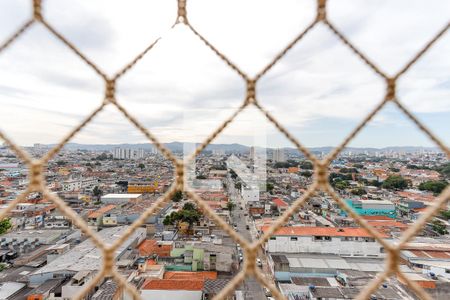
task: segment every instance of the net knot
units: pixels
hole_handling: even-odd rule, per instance
[[[30,165],[30,176],[31,174],[30,182],[30,186],[33,190],[37,190],[41,188],[42,187],[43,179],[43,174],[42,165],[41,161],[37,160],[33,160]]]
[[[326,0],[317,0],[317,20],[322,21],[326,19]]]
[[[105,100],[107,100],[109,102],[113,102],[115,98],[115,89],[116,83],[114,79],[107,79],[105,82]]]
[[[33,0],[33,18],[38,21],[42,21],[43,17],[42,16],[42,0]]]
[[[316,164],[315,165],[315,172],[318,182],[320,185],[324,185],[328,183],[328,173],[327,166],[325,163],[319,162]]]
[[[104,269],[106,274],[110,274],[114,266],[114,252],[115,248],[108,248],[104,249]]]
[[[388,249],[389,253],[387,261],[387,267],[391,274],[397,272],[398,268],[399,260],[400,262],[399,250],[395,249],[397,248],[391,248],[393,249]]]
[[[247,82],[246,103],[252,103],[256,102],[256,81],[252,79],[248,79]]]
[[[246,261],[245,259],[246,267],[246,272],[249,274],[255,274],[256,266],[256,259],[257,249],[252,247],[244,247],[245,255]]]
[[[187,19],[186,2],[188,0],[178,0],[178,8],[177,19],[177,23],[182,23],[187,24]]]
[[[182,191],[184,190],[184,166],[183,162],[178,161],[175,165],[176,171],[176,186],[177,190]]]
[[[387,89],[386,98],[390,100],[395,98],[396,92],[396,78],[387,78]]]

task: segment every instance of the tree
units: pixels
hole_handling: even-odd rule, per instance
[[[312,162],[308,161],[304,161],[300,163],[300,168],[303,169],[312,170],[313,168],[313,166]]]
[[[104,152],[104,153],[101,154],[96,157],[96,160],[101,160],[103,161],[108,159],[108,154]]]
[[[309,178],[311,177],[313,173],[309,171],[303,171],[299,174],[302,176]]]
[[[0,234],[3,234],[7,232],[12,226],[10,218],[6,218],[0,221]]]
[[[196,179],[206,179],[208,178],[204,175],[198,175],[197,174]]]
[[[344,190],[349,187],[349,185],[347,181],[339,180],[334,182],[334,187],[339,190]]]
[[[67,164],[67,162],[65,161],[60,160],[56,162],[57,166],[63,166]]]
[[[358,170],[355,168],[342,168],[338,171],[341,173],[358,173]]]
[[[170,213],[172,214],[166,216],[163,221],[163,223],[165,226],[172,225],[173,225],[173,218],[174,212]]]
[[[3,263],[0,263],[0,272],[2,272],[6,267],[7,266]]]
[[[141,162],[138,166],[142,171],[145,167],[146,166],[142,163]]]
[[[434,193],[434,194],[438,194],[442,192],[446,187],[449,184],[445,181],[427,181],[421,183],[418,188],[423,191],[430,191]]]
[[[235,183],[235,188],[239,190],[242,188],[242,184],[240,182],[236,182],[238,183]]]
[[[163,224],[167,226],[168,225],[175,225],[177,226],[180,222],[184,222],[188,223],[190,228],[194,223],[195,223],[199,221],[201,217],[202,216],[200,212],[195,206],[193,203],[186,203],[181,210],[177,211],[178,212],[173,212],[169,215],[167,215],[163,221]]]
[[[182,191],[178,190],[177,190],[172,197],[172,201],[175,202],[179,202],[183,199],[183,195]]]
[[[446,210],[448,211],[441,211],[441,216],[448,220],[450,219],[450,210]]]
[[[270,182],[267,182],[266,186],[266,190],[270,193],[272,192],[274,188],[274,184]]]
[[[371,186],[379,187],[383,184],[377,180],[370,180],[368,183],[369,186]]]
[[[406,167],[409,169],[419,169],[426,170],[428,169],[429,171],[430,167],[421,165],[409,164]]]
[[[443,176],[447,178],[450,178],[450,162],[448,162],[438,167],[436,167],[436,171],[437,171]]]
[[[351,194],[360,196],[366,194],[366,192],[364,188],[360,187],[356,188],[355,188],[350,191],[351,193]]]
[[[93,190],[93,194],[98,200],[99,198],[103,193],[103,192],[101,189],[100,190],[98,186],[95,186]]]
[[[333,181],[346,180],[352,180],[352,174],[335,173],[331,173],[329,177],[330,184],[331,183],[333,183]]]
[[[444,223],[438,219],[434,219],[432,222],[432,227],[433,231],[437,232],[437,233],[442,235],[447,234],[448,234],[448,232]]]
[[[183,210],[187,210],[191,211],[196,209],[195,205],[192,203],[190,202],[188,202],[184,204],[183,209]]]
[[[401,176],[399,175],[391,175],[383,182],[382,187],[386,189],[397,190],[402,190],[406,188],[410,185],[410,182]]]
[[[227,208],[230,212],[234,209],[235,205],[233,202],[229,201],[227,204]]]

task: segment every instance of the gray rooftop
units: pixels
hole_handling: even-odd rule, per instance
[[[62,283],[63,279],[51,279],[46,281],[28,293],[29,295],[36,294],[43,294],[48,293],[48,292],[53,290],[58,287]]]
[[[214,280],[206,279],[204,285],[203,291],[206,293],[215,295],[216,294],[217,294],[227,285],[230,280],[228,279],[216,279]]]
[[[313,290],[311,290],[312,295],[316,298],[331,298],[340,299],[344,298],[344,297],[339,288],[335,287],[317,287]]]
[[[331,286],[327,278],[315,277],[292,277],[291,279],[294,284],[304,286],[315,285],[313,286],[320,287],[327,286]]]
[[[116,282],[112,280],[108,280],[108,281],[101,285],[98,291],[93,295],[91,299],[94,300],[106,300],[113,299],[116,292],[118,288],[118,286]]]
[[[26,287],[27,286],[23,283],[11,282],[3,282],[5,283],[0,283],[0,299],[8,299],[12,296],[20,291]]]
[[[47,265],[36,271],[34,274],[39,274],[62,271],[67,271],[76,272],[84,270],[100,270],[102,263],[102,253],[93,243],[90,239],[88,239],[67,252],[63,254]],[[105,244],[110,245],[122,235],[129,226],[118,226],[120,227],[107,228],[96,233]],[[118,249],[115,254],[116,258],[125,251],[134,240],[140,236],[145,237],[145,229],[141,228],[137,228],[131,235]]]
[[[29,239],[27,240],[34,241],[37,237],[41,241],[47,241],[51,242],[55,241],[65,234],[66,234],[72,231],[69,229],[42,229],[38,230],[23,230],[11,232],[5,234],[0,237],[8,240],[15,238],[18,240]]]

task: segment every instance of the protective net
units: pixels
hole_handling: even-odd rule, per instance
[[[450,23],[446,24],[421,50],[416,53],[402,69],[393,76],[389,76],[375,64],[328,20],[326,10],[326,0],[317,0],[316,18],[299,34],[254,77],[249,76],[216,48],[190,24],[187,15],[186,0],[178,0],[178,11],[176,20],[173,26],[185,26],[190,30],[227,65],[239,75],[246,84],[246,95],[241,106],[213,132],[209,136],[188,159],[180,160],[168,149],[124,107],[116,97],[115,86],[122,76],[132,69],[157,43],[159,39],[152,43],[118,72],[112,76],[105,73],[54,27],[48,23],[42,11],[42,0],[33,0],[32,17],[24,24],[8,39],[0,45],[0,53],[17,41],[20,36],[35,24],[40,23],[53,35],[67,46],[67,50],[73,52],[102,78],[105,84],[104,98],[101,104],[93,111],[58,144],[40,159],[35,159],[11,140],[4,132],[0,131],[0,136],[17,156],[28,166],[30,182],[27,189],[4,209],[0,213],[0,219],[4,218],[11,210],[31,192],[40,192],[57,206],[63,214],[71,219],[73,223],[83,231],[103,253],[103,266],[97,274],[74,299],[81,299],[105,277],[110,277],[135,299],[142,299],[134,286],[118,273],[114,264],[114,253],[123,242],[139,227],[144,224],[145,220],[168,203],[176,191],[183,190],[202,210],[207,217],[211,219],[241,245],[246,257],[243,268],[214,299],[224,299],[232,294],[247,276],[253,276],[264,286],[268,288],[276,299],[286,299],[255,265],[258,251],[275,231],[286,223],[291,216],[318,190],[328,193],[359,225],[367,230],[384,248],[387,253],[385,270],[367,285],[356,298],[367,299],[388,276],[396,275],[404,282],[422,299],[431,299],[424,289],[404,275],[399,268],[400,249],[414,237],[450,197],[449,185],[426,210],[419,220],[404,233],[397,244],[389,243],[359,215],[355,213],[343,199],[333,190],[328,179],[328,168],[330,164],[349,143],[388,102],[392,102],[396,106],[450,158],[450,150],[399,101],[396,91],[396,82],[448,31]],[[140,131],[148,138],[166,158],[173,162],[175,169],[175,181],[168,191],[162,196],[137,219],[114,244],[107,246],[88,226],[77,213],[73,210],[60,198],[47,188],[44,178],[44,167],[63,147],[71,139],[101,111],[108,105],[114,106]],[[314,164],[314,181],[307,191],[288,208],[257,241],[250,243],[236,232],[222,219],[192,190],[185,183],[185,167],[232,122],[248,106],[254,106],[264,114],[266,118]],[[272,68],[320,22],[332,31],[331,32],[375,73],[385,81],[386,90],[382,100],[325,159],[318,159],[290,133],[259,103],[256,93],[256,87],[259,80]]]

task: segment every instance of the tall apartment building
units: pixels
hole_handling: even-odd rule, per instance
[[[251,146],[253,147],[250,147],[250,149],[249,158],[254,160],[256,156],[255,147]]]
[[[134,149],[117,147],[113,149],[113,158],[120,159],[140,159],[144,158],[144,149],[140,148],[138,149]]]
[[[273,150],[273,161],[276,162],[282,162],[286,161],[285,150],[281,148],[278,148]]]

